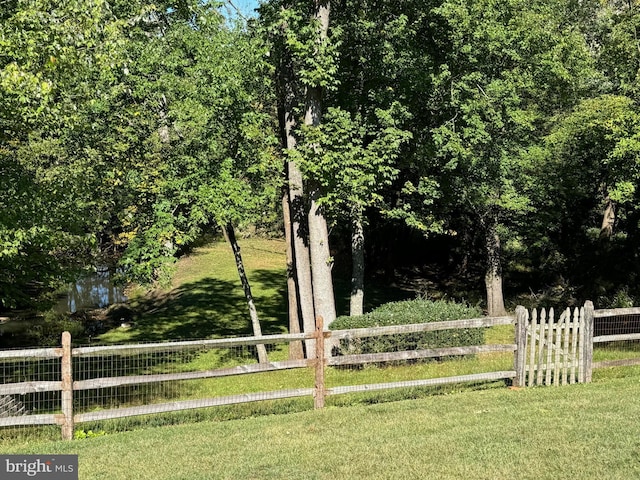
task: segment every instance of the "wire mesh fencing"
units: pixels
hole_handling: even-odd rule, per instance
[[[324,406],[326,400],[333,404],[383,401],[431,394],[443,388],[458,389],[465,385],[484,388],[489,385],[520,384],[518,374],[526,363],[526,342],[521,342],[527,323],[520,323],[517,316],[474,319],[330,331],[325,330],[320,318],[315,332],[251,337],[114,345],[71,346],[70,336],[63,336],[62,348],[11,350],[0,351],[0,436],[5,436],[14,429],[48,425],[61,427],[63,438],[73,438],[74,431],[115,425],[176,423],[196,415],[205,418],[246,413],[258,405],[269,405],[277,411],[279,402],[309,408],[311,400],[316,408]],[[593,340],[596,350],[593,367],[640,364],[640,312],[598,313]],[[257,345],[265,345],[268,361],[259,361]],[[299,355],[300,349],[289,349],[291,342],[305,345],[306,355]]]
[[[640,365],[640,308],[627,308],[623,309],[601,310],[595,312],[594,327],[594,368],[617,367]]]
[[[355,394],[367,403],[403,398],[412,398],[460,388],[462,384],[486,387],[494,382],[503,386],[515,376],[514,365],[514,334],[512,317],[497,317],[492,319],[476,319],[348,330],[332,332],[332,352],[326,372],[327,392],[333,403],[343,403],[341,395],[347,395],[350,402]]]
[[[483,332],[495,325],[506,325],[512,322],[511,316],[498,319],[483,319],[341,331],[325,331],[320,318],[315,333],[123,345],[99,345],[71,347],[69,336],[61,349],[45,349],[42,358],[27,350],[12,353],[0,352],[0,359],[4,364],[0,394],[14,398],[33,396],[31,403],[23,403],[25,418],[18,418],[18,410],[7,411],[6,418],[0,418],[0,427],[29,425],[28,417],[43,425],[61,425],[64,438],[71,438],[77,425],[103,425],[107,422],[146,418],[159,415],[177,415],[213,407],[226,407],[272,401],[313,399],[316,409],[324,406],[324,398],[389,390],[427,389],[453,383],[509,380],[513,375],[513,344],[486,344]],[[306,346],[306,358],[292,358],[289,347],[293,341]],[[269,361],[258,362],[257,345],[265,345]]]
[[[279,382],[269,382],[268,375],[294,368],[307,366],[305,362],[288,361],[286,346],[268,343],[268,338],[263,343],[269,352],[269,361],[259,363],[255,344],[242,344],[243,340],[202,340],[168,343],[113,347],[92,347],[74,349],[76,369],[74,373],[74,390],[78,391],[74,400],[74,410],[76,421],[83,422],[130,416],[186,410],[265,399],[275,397],[271,391],[273,384],[295,384],[297,378],[280,374]]]
[[[60,391],[50,390],[48,387],[60,382],[60,367],[58,358],[10,358],[0,361],[0,377],[5,388],[0,397],[0,418],[19,417],[25,417],[21,420],[26,420],[28,415],[52,413],[59,410],[60,398]],[[17,384],[23,384],[25,387],[18,387]]]

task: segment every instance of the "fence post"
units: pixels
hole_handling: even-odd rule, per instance
[[[589,383],[592,379],[593,344],[594,330],[594,306],[592,301],[587,300],[584,305],[585,328],[584,355],[584,382]]]
[[[74,430],[73,407],[73,388],[72,365],[71,333],[65,331],[62,335],[62,346],[61,375],[62,379],[61,386],[62,393],[61,398],[61,406],[63,419],[62,428],[62,440],[72,440]]]
[[[514,356],[514,367],[516,374],[514,381],[516,387],[525,387],[526,367],[526,353],[527,327],[529,314],[527,309],[522,306],[517,306],[516,311],[515,340],[516,348]]]
[[[316,319],[316,323],[315,368],[315,381],[314,404],[314,408],[317,409],[324,408],[325,398],[325,342],[324,321],[322,316],[318,316]]]

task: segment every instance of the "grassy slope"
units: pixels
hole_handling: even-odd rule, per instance
[[[173,339],[196,339],[200,338],[251,335],[248,308],[238,276],[232,251],[226,242],[219,240],[198,249],[179,261],[171,289],[154,292],[150,295],[135,297],[131,302],[135,327],[128,330],[117,328],[93,340],[99,342],[142,342]],[[286,261],[284,240],[252,238],[238,240],[264,335],[287,331]],[[416,293],[387,285],[379,286],[368,284],[366,288],[366,310],[392,300],[413,298]],[[348,302],[348,283],[338,278],[336,283],[338,314],[345,314]],[[115,325],[119,325],[117,309]]]
[[[637,478],[640,474],[640,424],[635,419],[640,408],[638,379],[626,378],[585,385],[514,390],[505,389],[458,393],[415,400],[250,418],[219,423],[213,422],[145,429],[66,443],[54,442],[10,446],[5,453],[78,453],[80,461],[80,479],[241,479],[298,478],[303,479],[425,478],[496,479],[530,478],[534,479]]]
[[[223,241],[217,241],[207,246],[199,248],[179,261],[171,289],[153,292],[149,295],[136,297],[130,302],[134,312],[135,327],[128,330],[115,329],[98,338],[98,342],[141,342],[159,340],[235,336],[251,334],[248,309],[230,247]],[[286,274],[285,243],[279,240],[252,239],[239,242],[264,334],[281,332],[286,328]]]

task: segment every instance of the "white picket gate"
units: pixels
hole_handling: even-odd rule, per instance
[[[592,307],[589,301],[584,307],[572,309],[566,308],[557,318],[553,309],[532,309],[531,314],[523,308],[519,310],[517,317],[521,333],[518,342],[521,348],[518,382],[521,386],[546,385],[560,385],[589,382],[591,369],[593,318],[589,311]]]

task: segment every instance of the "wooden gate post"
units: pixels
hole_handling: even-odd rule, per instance
[[[72,363],[71,334],[65,330],[62,335],[62,345],[61,376],[62,377],[61,388],[62,392],[61,405],[63,419],[62,428],[62,440],[72,440],[74,430],[73,407],[73,388]]]
[[[515,338],[516,349],[514,353],[514,367],[516,374],[514,381],[515,386],[520,387],[525,387],[526,367],[526,355],[527,329],[529,314],[528,310],[522,306],[517,306],[516,311]]]
[[[592,381],[593,344],[594,330],[594,306],[592,301],[586,301],[584,305],[585,332],[584,341],[584,382],[588,383]]]
[[[315,368],[315,381],[314,404],[314,408],[317,409],[324,408],[325,400],[325,342],[324,321],[322,316],[318,316],[316,319],[316,323]]]

